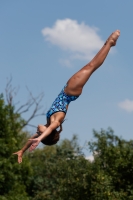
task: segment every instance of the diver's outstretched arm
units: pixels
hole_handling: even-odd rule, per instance
[[[18,163],[21,163],[22,161],[22,157],[25,151],[31,146],[32,142],[33,141],[28,140],[28,141],[21,150],[18,151],[12,154],[17,155],[18,155]],[[37,138],[39,136],[37,133],[35,134],[30,138],[32,139]]]
[[[44,132],[42,132],[40,136],[37,138],[33,139],[29,139],[30,143],[31,141],[31,147],[30,145],[29,151],[33,151],[39,144],[41,141],[51,134],[53,130],[54,130],[60,126],[61,126],[61,131],[62,129],[62,127],[60,122],[56,121],[55,121],[51,123],[48,128],[46,128]]]

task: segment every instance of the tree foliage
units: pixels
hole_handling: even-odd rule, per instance
[[[94,131],[94,137],[96,140],[95,142],[89,143],[90,148],[93,153],[94,151],[95,162],[93,163],[94,167],[97,167],[96,172],[95,181],[101,183],[98,190],[94,186],[94,191],[96,192],[101,189],[102,187],[102,193],[108,194],[110,200],[111,199],[133,199],[133,164],[132,166],[133,160],[133,140],[127,141],[115,135],[113,131],[110,127],[107,131],[103,130],[100,131],[100,133]]]
[[[29,185],[29,178],[32,174],[32,170],[30,166],[30,162],[26,161],[21,165],[18,165],[14,156],[12,156],[12,153],[20,148],[20,146],[25,139],[27,133],[23,132],[18,132],[18,131],[23,123],[24,120],[21,119],[20,115],[16,113],[14,115],[14,107],[13,107],[9,105],[5,105],[3,98],[1,94],[0,103],[0,159],[0,194],[6,198],[7,196],[7,199],[13,199],[13,198],[17,200],[16,196],[19,192],[22,197],[17,199],[22,199],[27,196],[26,192],[25,192]],[[9,197],[12,196],[13,194],[13,197]]]
[[[1,94],[0,99],[0,174],[0,200],[52,200],[56,199],[61,200],[117,200],[127,199],[128,200],[133,199],[133,140],[127,141],[115,135],[112,129],[97,131],[93,131],[94,140],[88,143],[88,154],[93,152],[94,160],[95,161],[91,162],[85,158],[78,144],[77,137],[75,136],[70,140],[64,140],[59,143],[60,144],[49,147],[45,146],[43,148],[37,149],[31,153],[26,153],[23,160],[23,163],[19,164],[17,162],[17,158],[11,154],[22,147],[23,144],[27,139],[30,134],[23,130],[22,127],[25,121],[22,117],[20,113],[17,113],[13,105],[7,104],[7,106]]]

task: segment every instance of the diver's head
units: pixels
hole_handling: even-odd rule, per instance
[[[49,134],[51,135],[49,135],[44,139],[41,141],[43,144],[47,145],[51,146],[49,145],[54,145],[55,144],[59,141],[60,135],[60,131],[57,131],[56,129],[54,130]]]

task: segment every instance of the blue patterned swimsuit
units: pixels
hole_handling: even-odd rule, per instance
[[[46,115],[48,119],[49,118],[52,117],[50,116],[57,112],[64,112],[66,115],[67,111],[67,107],[71,101],[77,100],[76,99],[80,96],[75,96],[67,95],[64,91],[64,90],[67,85],[67,83],[60,93],[53,103]]]

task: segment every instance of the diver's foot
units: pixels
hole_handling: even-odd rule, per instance
[[[115,46],[116,44],[116,42],[119,36],[120,36],[120,32],[121,31],[117,30],[111,34],[107,40],[105,44],[106,46],[107,43],[111,45],[109,46]]]

